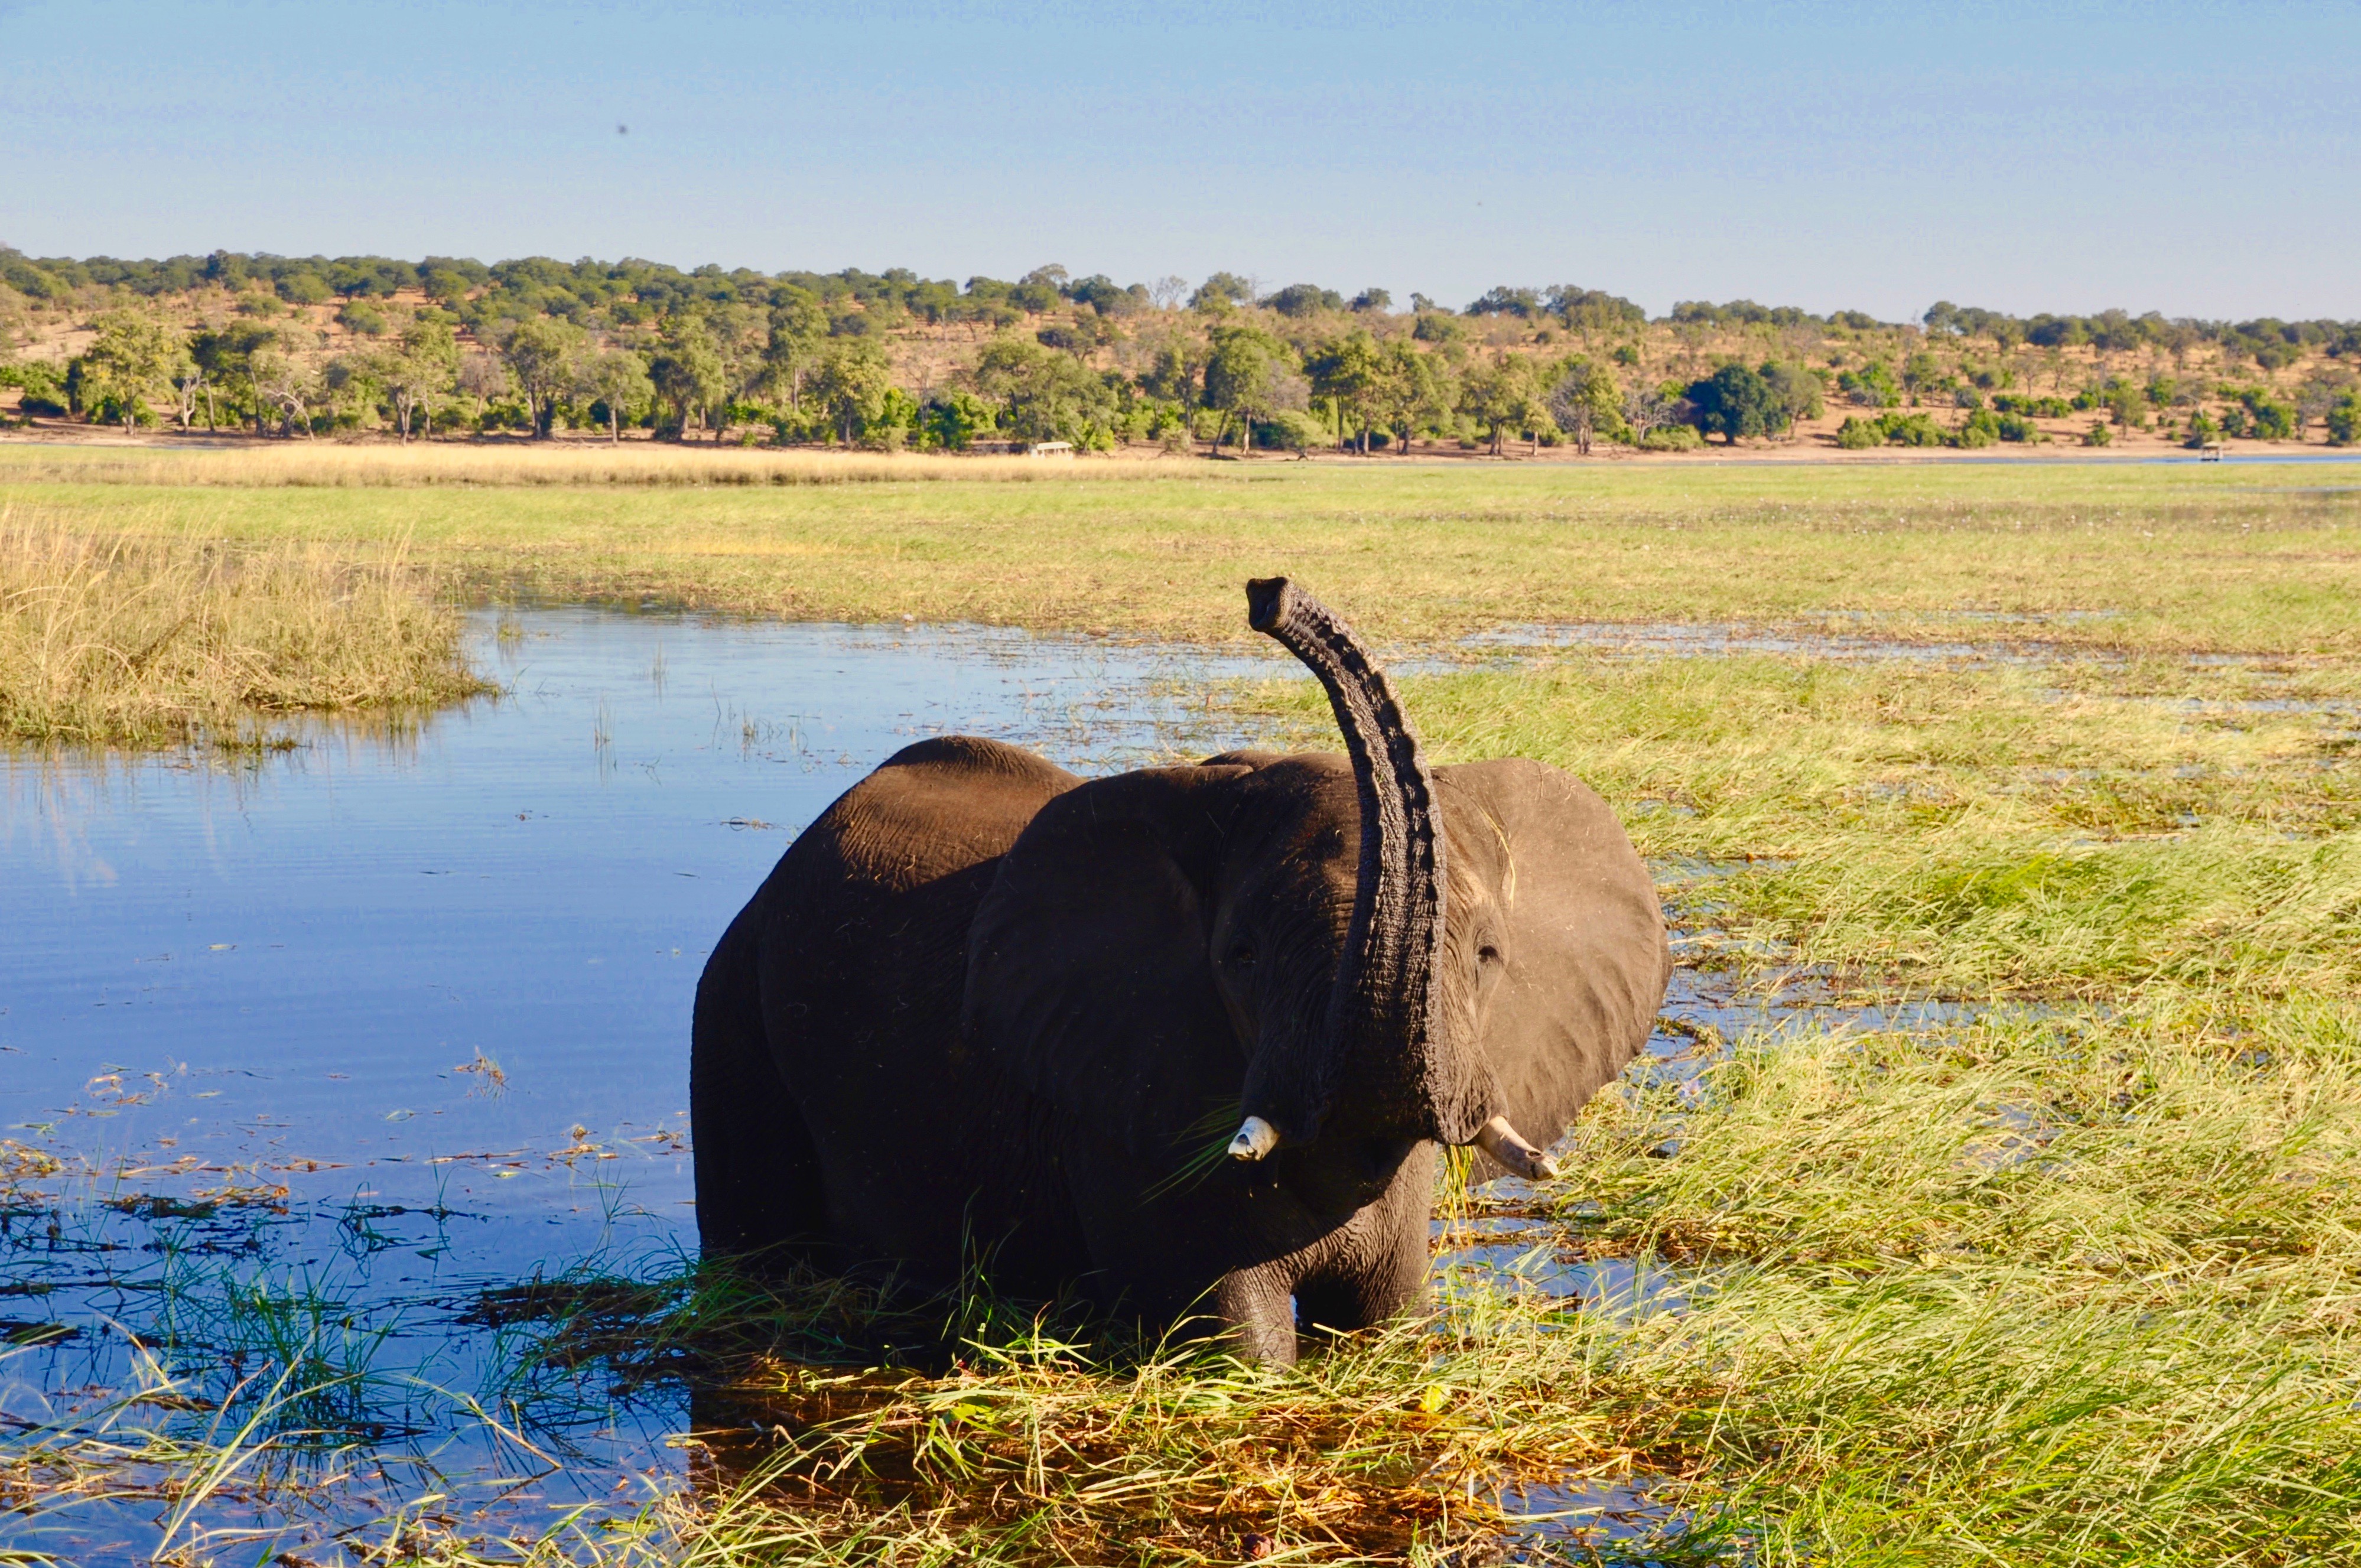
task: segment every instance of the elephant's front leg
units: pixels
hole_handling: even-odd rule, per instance
[[[1226,1325],[1226,1333],[1244,1357],[1290,1366],[1297,1361],[1297,1330],[1291,1270],[1283,1269],[1284,1259],[1227,1273],[1215,1284],[1210,1303],[1215,1315]]]
[[[1422,1299],[1429,1266],[1429,1243],[1436,1158],[1434,1146],[1422,1144],[1408,1157],[1386,1193],[1306,1255],[1294,1291],[1302,1327],[1308,1332],[1349,1332],[1384,1322]]]

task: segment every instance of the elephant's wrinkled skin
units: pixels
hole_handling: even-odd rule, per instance
[[[1328,687],[1352,757],[1245,752],[1089,781],[994,740],[951,737],[906,747],[847,793],[795,842],[713,952],[697,995],[692,1085],[698,1217],[707,1252],[895,1260],[921,1282],[946,1283],[976,1256],[1002,1290],[1043,1295],[1071,1284],[1157,1322],[1209,1312],[1254,1354],[1292,1360],[1298,1325],[1353,1329],[1389,1316],[1418,1296],[1424,1275],[1436,1144],[1474,1144],[1512,1166],[1552,1140],[1646,1039],[1669,973],[1662,915],[1647,872],[1607,805],[1570,776],[1522,759],[1426,769],[1384,675],[1318,603],[1278,578],[1249,586],[1253,623],[1294,649]]]

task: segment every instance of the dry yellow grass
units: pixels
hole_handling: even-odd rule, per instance
[[[258,743],[257,717],[303,710],[401,707],[436,704],[488,689],[464,662],[457,613],[430,598],[421,576],[398,558],[362,567],[322,547],[292,544],[242,550],[172,536],[82,533],[0,512],[0,740],[158,746],[203,737],[218,743]]]
[[[11,481],[257,488],[348,488],[598,486],[802,486],[949,480],[1025,483],[1048,479],[1155,477],[1196,466],[1178,458],[1036,458],[792,450],[668,444],[565,441],[476,445],[293,443],[282,445],[166,449],[144,446],[38,448],[12,455],[6,471]]]

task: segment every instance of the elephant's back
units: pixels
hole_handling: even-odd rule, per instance
[[[914,890],[1004,854],[1043,805],[1082,782],[1078,776],[1019,748],[984,738],[948,735],[918,742],[892,756],[832,805],[804,836],[834,862],[836,872],[890,893]]]

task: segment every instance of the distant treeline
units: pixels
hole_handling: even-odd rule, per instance
[[[160,259],[37,258],[0,249],[0,280],[34,300],[63,297],[93,284],[152,296],[214,286],[238,289],[261,280],[290,304],[382,298],[414,290],[452,310],[471,326],[503,315],[548,314],[586,324],[637,325],[703,302],[775,304],[780,290],[939,324],[980,322],[1001,327],[1071,302],[1113,317],[1182,302],[1197,309],[1214,300],[1265,306],[1283,316],[1391,310],[1389,291],[1368,288],[1351,297],[1305,282],[1258,294],[1249,279],[1222,271],[1189,291],[1180,280],[1118,285],[1103,274],[1071,279],[1062,268],[1044,267],[1019,280],[926,280],[906,269],[762,272],[708,264],[690,270],[642,260],[561,262],[536,257],[487,265],[472,258],[430,257],[417,263],[383,257],[299,258],[221,251]],[[2212,343],[2235,347],[2268,368],[2279,368],[2309,346],[2337,356],[2361,355],[2361,321],[2173,318],[2112,308],[2087,315],[2047,313],[2023,317],[1944,301],[1930,306],[1919,323],[1928,334],[1990,338],[1999,344],[2125,350]],[[1546,289],[1496,286],[1466,306],[1462,314],[1554,318],[1572,330],[1599,333],[1650,324],[1652,319],[1634,302],[1602,291],[1559,284]],[[1894,324],[1853,309],[1823,314],[1739,300],[1676,302],[1657,324],[1843,328],[1860,332]],[[1420,313],[1442,309],[1422,293],[1411,304]]]
[[[1661,447],[1781,433],[1839,398],[1870,411],[1846,424],[1842,444],[1960,444],[2045,438],[2034,420],[2090,411],[2123,429],[2161,413],[2176,433],[2294,436],[2315,419],[2346,440],[2361,322],[2199,321],[2111,311],[2024,317],[1939,302],[1913,324],[1753,303],[1684,302],[1656,319],[1627,298],[1571,285],[1494,288],[1457,311],[1414,293],[1404,310],[1376,287],[1350,294],[1303,282],[1268,290],[1235,273],[1127,284],[1046,266],[1017,279],[926,280],[908,270],[769,273],[637,261],[289,257],[224,252],[157,260],[38,258],[0,249],[0,349],[14,356],[20,322],[60,309],[91,316],[98,335],[82,353],[0,368],[27,412],[309,434],[378,425],[411,434],[514,428],[546,436],[562,424],[747,438],[959,449],[994,441],[1066,441],[1089,449],[1142,441],[1406,449],[1421,438],[1489,446],[1612,439]],[[2140,355],[2272,375],[2312,361],[2311,379],[2293,390],[2115,365]]]

